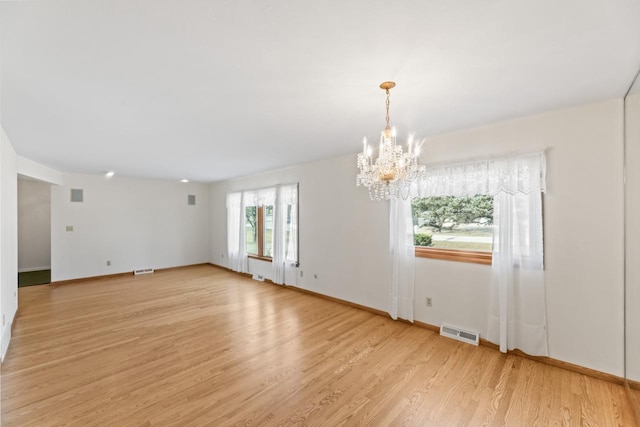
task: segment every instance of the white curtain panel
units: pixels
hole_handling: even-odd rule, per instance
[[[282,198],[280,193],[278,190],[276,197],[276,202],[274,206],[273,219],[274,221],[273,236],[272,240],[273,244],[272,258],[273,282],[277,284],[283,284],[285,276],[285,246],[284,241],[286,233],[286,216],[287,206],[282,204]]]
[[[298,263],[298,202],[298,184],[291,184],[289,185],[284,185],[279,188],[279,192],[282,204],[286,207],[291,205],[291,215],[289,225],[289,239],[286,243],[285,254],[285,260],[289,262]],[[286,220],[286,210],[285,212],[285,222]]]
[[[542,205],[541,194],[544,187],[539,185],[540,177],[544,177],[544,163],[533,157],[514,159],[517,163],[526,164],[529,171],[529,191],[512,193],[502,191],[494,196],[494,232],[490,313],[487,340],[500,345],[501,352],[518,348],[529,355],[548,356],[543,249]]]
[[[227,239],[229,264],[229,268],[235,271],[244,273],[248,272],[248,259],[246,249],[244,226],[244,206],[242,193],[231,193],[227,195]]]
[[[289,242],[288,240],[286,251],[286,260],[297,263],[298,261],[298,205],[297,201],[292,203],[291,204],[290,233]]]
[[[392,199],[390,203],[390,249],[392,261],[392,282],[389,315],[395,320],[399,318],[414,322],[414,272],[415,250],[413,238],[413,227],[411,205],[411,200],[396,200]]]
[[[278,284],[284,284],[286,266],[286,262],[291,260],[290,257],[293,252],[289,250],[291,245],[291,240],[298,240],[294,234],[293,218],[297,216],[295,209],[297,198],[297,185],[284,185],[277,188],[276,198],[276,202],[274,206],[274,227],[272,260],[273,276],[273,281]],[[291,211],[291,220],[290,243],[286,242],[287,228],[287,212],[290,205],[292,206]]]

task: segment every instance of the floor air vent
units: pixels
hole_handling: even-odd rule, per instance
[[[452,338],[461,341],[472,344],[477,346],[479,343],[479,333],[464,330],[448,325],[442,324],[440,330],[440,335]]]
[[[260,281],[264,281],[264,276],[262,275],[257,274],[253,274],[252,278],[255,280]]]
[[[150,268],[146,269],[142,269],[134,270],[134,275],[138,275],[154,273],[154,269],[153,268]]]

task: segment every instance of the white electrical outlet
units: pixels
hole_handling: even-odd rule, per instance
[[[314,279],[318,279],[318,274],[314,274]]]
[[[430,297],[426,297],[426,306],[428,307],[432,307],[432,298]]]
[[[303,271],[301,269],[300,271],[300,277],[303,277],[304,275]]]
[[[111,261],[109,260],[107,260],[106,263],[107,266],[111,266]]]

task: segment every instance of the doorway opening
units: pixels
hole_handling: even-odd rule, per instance
[[[51,282],[51,184],[18,174],[18,287],[48,284]]]

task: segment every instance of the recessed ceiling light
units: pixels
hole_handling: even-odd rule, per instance
[[[114,176],[115,172],[113,171],[109,171],[105,173],[105,177],[108,178],[112,178]]]
[[[187,183],[190,181],[187,179],[181,179],[180,182],[183,183]]]

